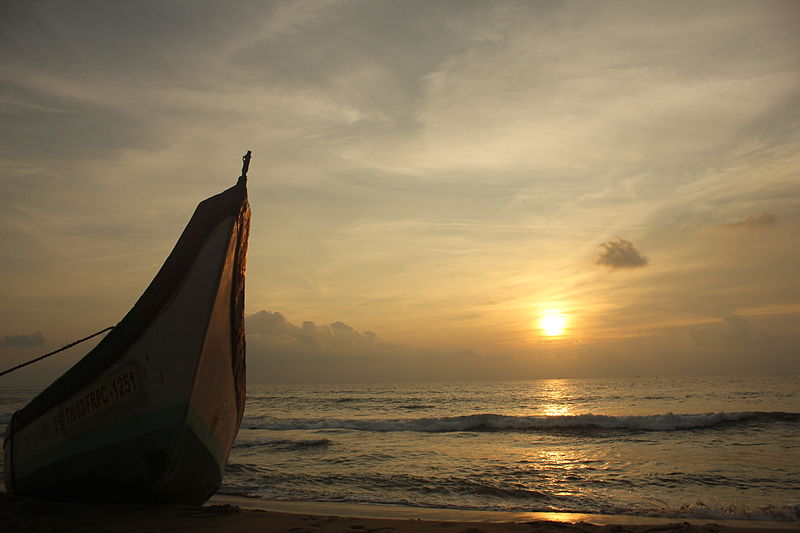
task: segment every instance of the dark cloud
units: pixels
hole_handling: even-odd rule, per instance
[[[749,215],[744,219],[727,225],[726,227],[733,228],[758,229],[775,225],[777,221],[777,216],[771,213],[764,212],[759,215]]]
[[[631,242],[618,237],[617,239],[600,244],[601,251],[597,259],[595,264],[606,266],[613,270],[618,269],[631,269],[644,267],[649,264],[649,259],[641,254]]]
[[[40,346],[44,344],[45,340],[43,336],[39,331],[31,334],[25,334],[9,335],[0,339],[0,346],[12,346],[23,347]]]
[[[262,342],[269,344],[279,344],[285,348],[291,346],[307,348],[312,347],[323,351],[356,350],[365,349],[374,350],[377,344],[381,344],[383,349],[387,349],[390,345],[378,341],[376,334],[370,331],[360,332],[345,323],[338,321],[328,325],[317,326],[314,322],[306,321],[300,326],[290,323],[280,312],[261,311],[247,317],[246,324],[248,335],[259,336]]]
[[[723,318],[720,322],[692,327],[687,330],[690,339],[697,346],[701,347],[740,346],[748,344],[770,342],[779,340],[779,337],[768,333],[763,329],[754,327],[748,319],[734,315]]]
[[[692,326],[685,330],[689,343],[683,350],[676,349],[677,367],[685,373],[701,366],[716,373],[791,373],[800,371],[800,358],[797,357],[800,349],[800,331],[797,313],[774,317],[754,317],[728,316],[716,322]]]
[[[278,312],[261,311],[247,317],[246,325],[248,333],[252,334],[271,335],[282,335],[291,332],[297,328],[288,322],[282,314]]]
[[[261,311],[247,317],[248,349],[248,381],[255,383],[321,383],[400,382],[485,379],[489,376],[496,379],[509,379],[519,376],[516,368],[506,369],[499,365],[496,357],[489,357],[469,351],[441,351],[404,346],[383,341],[372,331],[361,332],[342,322],[319,326],[307,320],[300,326],[291,323],[279,312]]]

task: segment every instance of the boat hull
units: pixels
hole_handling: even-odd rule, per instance
[[[169,258],[139,302],[107,338],[75,366],[13,417],[4,440],[6,487],[10,492],[51,498],[96,501],[137,501],[181,503],[202,503],[219,488],[228,456],[239,427],[244,409],[244,267],[250,216],[243,185],[239,185],[201,204]]]
[[[39,497],[88,501],[134,501],[202,503],[215,491],[222,479],[221,467],[200,435],[202,431],[185,431],[183,418],[176,408],[150,415],[155,419],[162,418],[160,427],[129,436],[124,427],[129,421],[107,427],[105,433],[119,433],[112,439],[102,433],[86,436],[97,443],[115,441],[105,445],[92,444],[85,450],[62,458],[44,462],[15,479],[15,492]],[[169,464],[172,456],[180,457],[178,464]]]

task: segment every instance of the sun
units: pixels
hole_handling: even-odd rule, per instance
[[[567,315],[557,310],[553,310],[545,313],[539,320],[539,325],[546,336],[557,336],[562,335],[566,327],[568,319]]]

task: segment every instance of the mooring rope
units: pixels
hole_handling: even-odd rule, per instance
[[[114,328],[114,326],[110,326],[91,335],[68,344],[54,351],[48,353],[26,362],[20,364],[4,371],[0,373],[0,377],[21,368],[34,363],[48,357],[56,354],[99,335]]]

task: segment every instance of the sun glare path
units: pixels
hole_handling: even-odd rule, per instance
[[[566,328],[567,320],[567,315],[563,314],[558,311],[551,311],[542,316],[539,322],[540,327],[546,336],[561,336]]]

